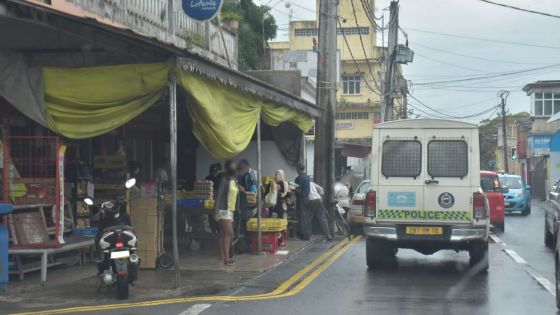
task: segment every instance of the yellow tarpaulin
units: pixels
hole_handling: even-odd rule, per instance
[[[217,159],[227,159],[235,156],[244,150],[250,142],[258,120],[262,112],[263,120],[268,124],[276,126],[285,121],[291,121],[304,131],[309,130],[314,123],[309,116],[288,108],[275,106],[261,102],[256,98],[232,87],[226,86],[217,81],[204,78],[191,72],[178,69],[178,82],[189,94],[193,103],[186,104],[193,121],[193,132],[195,136],[206,150]]]
[[[49,127],[54,131],[68,138],[80,139],[93,137],[110,131],[128,122],[146,110],[159,99],[168,80],[169,65],[162,63],[155,64],[137,64],[79,68],[51,68],[45,67],[43,71],[45,96],[45,110]]]

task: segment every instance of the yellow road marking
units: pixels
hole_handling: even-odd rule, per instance
[[[17,313],[12,315],[30,315],[34,314],[49,315],[108,310],[128,308],[132,308],[156,306],[170,304],[209,301],[249,301],[281,298],[295,295],[299,293],[333,263],[353,245],[363,237],[358,236],[349,242],[347,238],[343,240],[323,254],[310,264],[296,273],[274,290],[268,293],[246,296],[213,296],[182,298],[166,299],[140,302],[102,305],[97,305],[78,307],[74,307],[34,312]],[[306,277],[291,290],[287,290],[306,274],[325,261],[326,262]],[[330,255],[338,250],[337,254]]]

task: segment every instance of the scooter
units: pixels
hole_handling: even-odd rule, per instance
[[[126,202],[118,202],[106,201],[99,205],[95,205],[92,199],[88,197],[83,200],[95,214],[99,218],[98,231],[96,238],[97,249],[101,251],[101,255],[98,261],[98,272],[100,283],[97,290],[99,291],[103,285],[116,287],[118,299],[127,299],[129,295],[129,285],[137,280],[140,259],[136,253],[137,242],[137,238],[131,225],[129,216],[121,210],[126,206]],[[135,185],[136,179],[129,179],[125,184],[125,188],[129,189]]]

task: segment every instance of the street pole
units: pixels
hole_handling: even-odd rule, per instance
[[[502,126],[503,148],[503,157],[504,169],[505,173],[509,173],[509,165],[507,135],[507,120],[505,107],[506,105],[506,100],[509,94],[509,91],[505,91],[503,90],[498,92],[498,95],[501,99],[501,108]]]
[[[170,158],[171,192],[172,228],[172,235],[173,257],[175,269],[175,286],[178,290],[181,286],[180,269],[178,250],[177,227],[177,89],[176,74],[174,70],[170,72],[169,79],[169,101],[170,143]],[[169,34],[174,42],[175,34],[175,26],[174,17],[173,0],[168,0],[168,8]],[[177,64],[175,56],[173,64],[173,68]]]
[[[262,254],[262,241],[261,220],[262,198],[262,183],[261,170],[262,166],[261,155],[261,120],[260,115],[257,122],[257,174],[258,180],[257,178],[258,183],[257,196],[257,253]]]
[[[384,90],[382,95],[385,99],[384,106],[385,104],[385,110],[384,121],[390,121],[394,119],[394,99],[393,97],[395,89],[396,52],[398,41],[398,13],[399,11],[398,2],[392,1],[390,5],[390,15],[389,24],[388,41],[385,72],[385,81]]]
[[[336,94],[336,71],[337,67],[336,52],[337,39],[336,26],[338,0],[325,0],[320,1],[319,16],[319,43],[318,62],[317,99],[316,104],[324,109],[322,115],[316,120],[315,137],[314,168],[314,181],[318,183],[324,188],[325,194],[323,200],[331,214],[331,218],[334,218],[334,207],[332,207],[334,192],[335,128]],[[332,231],[335,222],[329,222]]]

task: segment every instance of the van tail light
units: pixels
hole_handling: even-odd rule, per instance
[[[488,215],[487,211],[486,204],[483,193],[479,192],[474,192],[473,195],[473,218],[476,219],[487,219]]]
[[[376,213],[376,191],[371,191],[366,194],[366,196],[363,205],[363,215],[366,217],[375,217]]]
[[[124,242],[122,234],[118,234],[115,240],[115,247],[118,248],[123,248],[124,246]]]

